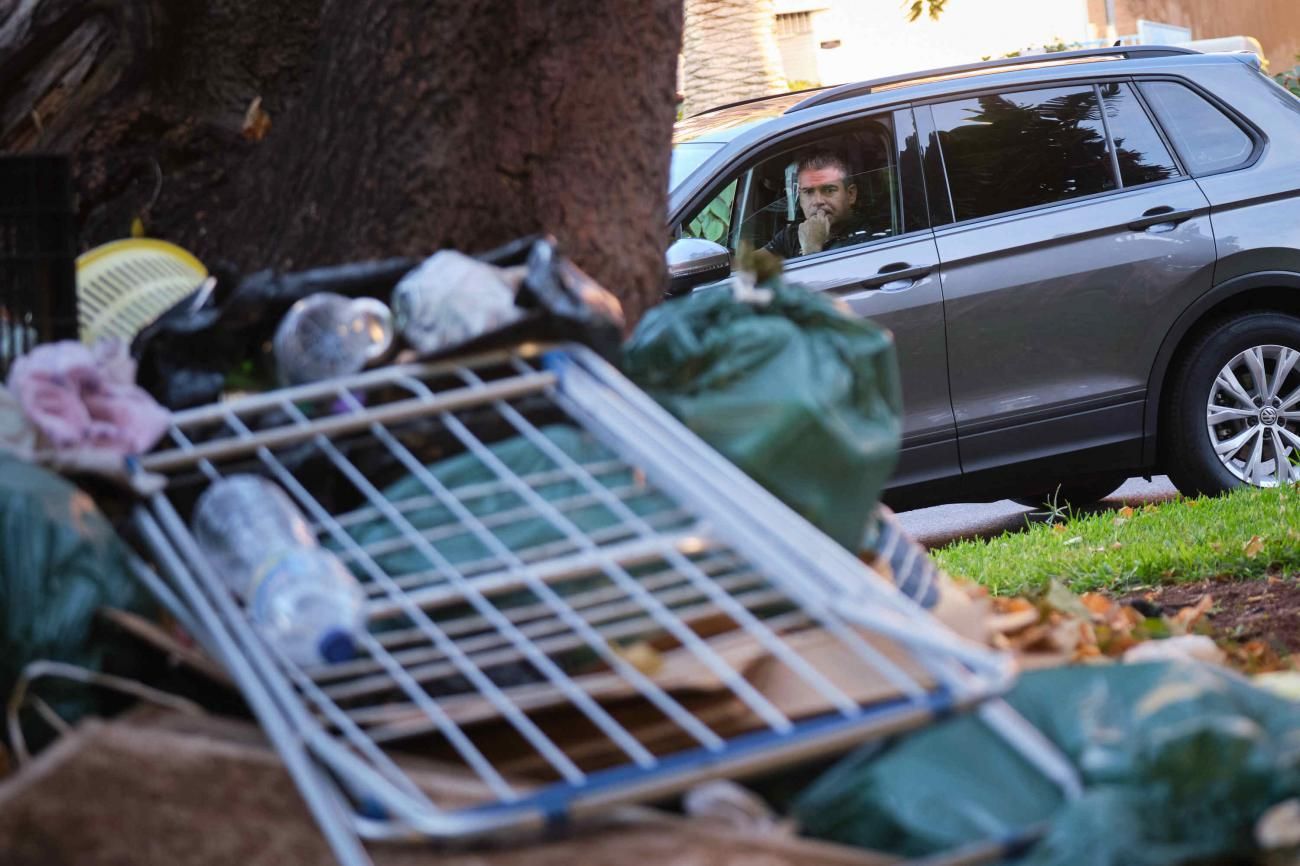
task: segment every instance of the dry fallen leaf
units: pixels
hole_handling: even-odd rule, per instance
[[[1063,541],[1063,545],[1067,546],[1076,544],[1081,543],[1083,539],[1081,536],[1075,536],[1070,538]]]
[[[1243,544],[1243,552],[1246,557],[1250,559],[1255,559],[1262,550],[1264,546],[1264,539],[1257,535],[1253,535],[1248,541]]]
[[[1130,506],[1125,506],[1117,511],[1118,516],[1125,519],[1129,519],[1133,517],[1136,511]]]
[[[1110,546],[1110,549],[1114,550],[1118,550],[1123,548],[1124,544],[1118,541],[1114,541]]]
[[[625,647],[615,647],[616,653],[640,672],[648,676],[654,676],[663,666],[663,656],[653,647],[645,641],[639,641]]]
[[[245,139],[255,142],[259,142],[265,138],[271,127],[271,117],[262,107],[261,97],[257,96],[251,101],[244,118],[242,128],[242,134]]]
[[[1059,534],[1065,532],[1066,528],[1065,524],[1057,523],[1053,523],[1052,527],[1052,531]]]
[[[1109,614],[1115,604],[1108,598],[1100,593],[1092,592],[1088,592],[1081,595],[1079,599],[1089,612],[1099,619],[1103,619]]]
[[[1205,594],[1194,605],[1180,609],[1171,617],[1171,623],[1185,631],[1190,631],[1195,625],[1213,606],[1213,597],[1209,594]]]

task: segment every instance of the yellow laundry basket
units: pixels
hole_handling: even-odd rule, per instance
[[[129,343],[137,333],[180,300],[198,288],[207,275],[207,268],[190,253],[179,246],[156,239],[139,238],[116,241],[91,249],[76,260],[79,334],[83,342],[92,343],[102,337],[115,337]]]

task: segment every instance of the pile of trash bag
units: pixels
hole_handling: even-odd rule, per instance
[[[1190,662],[1058,668],[1024,674],[1006,700],[1068,757],[1083,780],[1083,794],[1072,801],[975,716],[960,717],[906,738],[883,751],[873,745],[854,753],[823,775],[795,801],[793,811],[805,835],[907,857],[924,856],[991,839],[1011,839],[1046,823],[1046,834],[1017,862],[1023,866],[1160,866],[1193,862],[1255,861],[1260,853],[1255,825],[1270,808],[1300,796],[1300,704],[1258,688],[1226,669]]]
[[[445,250],[425,260],[402,258],[326,267],[291,274],[265,270],[243,277],[219,271],[211,283],[178,303],[136,336],[131,352],[139,362],[139,383],[166,407],[179,409],[215,402],[232,381],[240,387],[269,388],[358,371],[363,365],[389,360],[402,347],[425,359],[470,352],[531,340],[577,340],[611,359],[617,356],[623,333],[622,311],[617,299],[560,255],[553,237],[527,237],[475,257]],[[323,328],[297,306],[321,299],[364,299],[393,306],[392,316],[376,316],[374,305],[344,328]],[[388,328],[398,331],[375,337],[376,347],[362,349],[353,367],[343,355],[349,347],[324,345],[335,331],[370,333]],[[287,346],[316,355],[309,364],[269,356]],[[294,339],[283,330],[299,322],[311,332]],[[328,372],[313,376],[285,375],[287,367]]]
[[[892,335],[869,320],[856,317],[822,295],[775,279],[745,295],[721,286],[662,303],[647,314],[625,346],[625,371],[629,378],[709,444],[805,518],[849,550],[860,550],[871,514],[896,463],[901,433],[902,395]]]

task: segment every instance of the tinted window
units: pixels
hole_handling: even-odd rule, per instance
[[[1176,164],[1130,85],[1112,83],[1101,86],[1109,131],[1116,150],[1123,187],[1129,187],[1166,179],[1178,175]]]
[[[1221,111],[1190,88],[1173,82],[1143,82],[1140,87],[1189,170],[1199,174],[1233,167],[1244,162],[1253,150],[1253,141],[1241,128]]]
[[[984,96],[932,106],[957,221],[1035,206],[1114,189],[1116,185],[1094,89],[1090,86],[1079,88],[1056,88]]]

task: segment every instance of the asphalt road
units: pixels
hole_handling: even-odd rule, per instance
[[[929,547],[937,547],[959,538],[996,536],[1006,531],[1016,531],[1024,528],[1031,510],[1008,500],[992,503],[962,503],[930,507],[900,513],[899,517],[903,525],[916,540]],[[1106,499],[1106,503],[1116,507],[1162,501],[1173,497],[1178,493],[1166,476],[1156,476],[1149,482],[1141,478],[1131,479]]]

